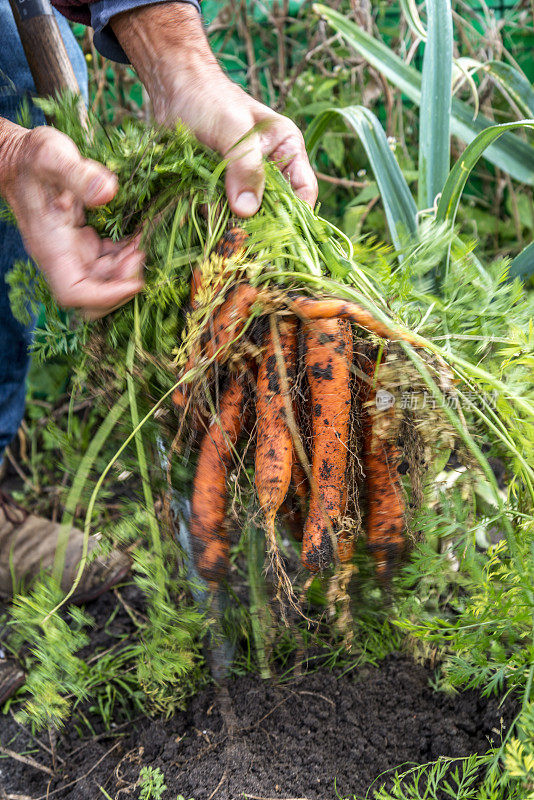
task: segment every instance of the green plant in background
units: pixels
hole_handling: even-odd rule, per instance
[[[24,642],[31,642],[32,657],[36,665],[27,678],[26,688],[31,696],[20,714],[21,721],[30,721],[38,727],[57,727],[68,715],[71,709],[73,695],[83,700],[88,695],[83,686],[83,677],[86,667],[84,661],[75,654],[88,643],[87,629],[92,620],[84,611],[75,607],[69,607],[67,621],[57,615],[43,621],[43,612],[57,604],[62,595],[51,580],[40,582],[30,594],[16,596],[12,608],[12,618],[15,634],[12,640],[12,646],[15,652],[20,651]]]
[[[45,727],[59,729],[70,715],[79,715],[89,725],[83,711],[84,703],[101,718],[108,730],[119,716],[129,718],[139,711],[169,715],[184,707],[187,698],[204,680],[201,671],[200,643],[206,622],[186,594],[187,585],[171,562],[176,553],[175,547],[161,561],[150,550],[138,545],[134,553],[134,580],[148,600],[145,616],[137,618],[135,634],[120,636],[110,650],[83,658],[78,653],[89,644],[89,632],[94,620],[74,605],[61,615],[54,610],[63,603],[64,595],[51,578],[38,580],[30,593],[17,595],[12,606],[10,648],[26,661],[28,677],[24,687],[19,717],[24,722],[29,722],[38,729]],[[124,522],[121,530],[107,531],[111,541],[124,537]],[[146,513],[137,511],[137,521],[146,520]]]
[[[362,30],[342,14],[325,6],[315,6],[317,12],[327,20],[343,38],[420,108],[418,197],[420,206],[418,210],[402,172],[390,149],[385,132],[374,114],[364,107],[331,108],[317,116],[307,132],[307,143],[312,156],[320,144],[321,138],[337,116],[341,116],[357,133],[365,149],[379,188],[392,241],[399,250],[405,237],[417,235],[418,217],[422,212],[431,213],[436,203],[435,220],[454,224],[461,194],[472,171],[482,155],[517,180],[532,185],[534,181],[534,149],[515,136],[509,130],[532,127],[532,120],[496,125],[480,115],[474,118],[469,108],[461,101],[451,97],[452,83],[452,19],[450,2],[434,0],[427,3],[429,20],[422,73],[407,65],[389,49]],[[531,114],[532,90],[524,75],[510,66],[500,78],[506,89],[520,95]],[[452,132],[467,142],[468,146],[450,172],[450,136]],[[524,274],[529,275],[527,250],[511,268],[514,275],[518,272],[517,262],[523,266]]]
[[[502,787],[493,781],[487,781],[482,787],[480,783],[480,772],[487,766],[488,756],[474,756],[463,759],[455,759],[444,757],[438,761],[421,766],[401,768],[392,777],[392,785],[387,788],[383,787],[373,791],[373,800],[443,800],[501,800],[505,797],[509,800],[528,800],[519,787],[510,787],[503,796]],[[361,796],[350,800],[364,800]],[[368,793],[365,800],[372,796]]]

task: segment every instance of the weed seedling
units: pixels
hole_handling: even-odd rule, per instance
[[[163,793],[167,788],[164,782],[164,775],[159,767],[154,768],[150,766],[146,766],[141,769],[138,784],[142,788],[139,796],[139,800],[161,800]]]

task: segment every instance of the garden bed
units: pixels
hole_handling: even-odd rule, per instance
[[[401,654],[391,654],[379,664],[333,671],[324,668],[282,681],[264,681],[249,673],[229,680],[227,687],[208,686],[191,699],[188,708],[166,720],[141,717],[126,723],[118,717],[106,733],[99,718],[84,709],[96,732],[92,735],[78,717],[78,725],[67,724],[57,740],[57,778],[10,758],[0,761],[0,779],[7,797],[15,794],[34,799],[52,797],[62,800],[139,798],[141,788],[136,785],[142,767],[160,768],[167,788],[161,800],[176,800],[177,795],[198,800],[213,798],[303,798],[321,800],[364,796],[371,784],[380,785],[386,772],[403,763],[420,764],[443,757],[460,757],[487,750],[491,742],[497,745],[514,709],[470,691],[452,695],[433,691],[429,683],[434,673]],[[121,590],[122,603],[112,593],[88,607],[96,622],[89,650],[103,649],[132,625],[125,609],[141,608],[139,595],[134,586]],[[0,723],[0,743],[51,768],[52,757],[8,714]],[[47,735],[41,734],[41,743],[50,746]]]

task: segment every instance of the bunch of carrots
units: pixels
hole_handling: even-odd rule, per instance
[[[354,526],[347,524],[348,472],[356,458],[366,489],[365,531],[368,545],[375,556],[379,578],[386,580],[405,548],[405,504],[398,470],[403,456],[397,442],[394,406],[377,412],[376,395],[380,388],[377,356],[381,351],[369,342],[355,346],[356,325],[386,340],[403,339],[418,347],[418,338],[406,331],[392,330],[356,304],[333,298],[316,300],[301,294],[277,294],[270,290],[258,290],[246,280],[233,282],[224,290],[225,263],[246,247],[246,232],[232,227],[220,240],[211,256],[218,262],[217,277],[208,278],[210,294],[225,292],[214,312],[204,317],[182,372],[183,376],[199,363],[209,363],[212,374],[227,374],[220,388],[217,415],[206,416],[197,408],[192,409],[201,434],[192,499],[190,529],[197,570],[212,585],[217,585],[228,572],[230,546],[225,521],[229,496],[228,473],[236,461],[239,438],[255,420],[255,485],[271,556],[277,553],[275,525],[278,514],[283,514],[295,539],[302,542],[301,562],[312,574],[337,564],[347,564],[353,557],[355,542]],[[190,312],[193,316],[203,301],[205,274],[199,266],[192,274]],[[189,384],[180,384],[172,396],[176,406],[186,411],[196,404]],[[353,452],[350,435],[351,415],[357,415],[360,434],[358,452]],[[301,384],[307,385],[303,402]],[[310,433],[309,444],[303,432]]]

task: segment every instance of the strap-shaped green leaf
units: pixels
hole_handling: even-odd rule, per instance
[[[379,188],[391,237],[395,248],[400,249],[407,235],[416,237],[417,233],[417,207],[401,170],[389,146],[385,132],[375,115],[363,106],[351,106],[339,109],[333,108],[319,114],[310,125],[306,133],[306,141],[310,157],[314,155],[321,138],[337,117],[341,116],[356,132],[364,147]]]
[[[442,189],[450,169],[450,130],[453,40],[452,14],[450,0],[427,0],[428,29],[423,61],[419,141],[419,208],[431,208]]]
[[[479,69],[492,76],[497,83],[511,98],[527,117],[534,116],[534,90],[525,75],[519,70],[508,63],[497,61],[492,61],[485,64],[481,63]]]
[[[416,0],[400,0],[400,6],[403,14],[409,26],[416,38],[426,41],[427,32],[420,18]]]
[[[521,128],[534,128],[534,119],[494,125],[487,128],[481,133],[468,145],[451,170],[443,189],[435,217],[438,222],[447,221],[454,224],[458,207],[463,190],[470,174],[478,161],[486,152],[492,144],[509,131]]]
[[[524,278],[528,278],[534,274],[534,242],[523,249],[511,262],[508,277],[510,280],[517,277]]]
[[[341,34],[347,43],[351,46],[417,105],[421,103],[422,75],[414,68],[407,65],[384,44],[370,36],[342,14],[322,4],[315,4],[314,9],[331,24],[333,28]],[[534,148],[512,134],[508,133],[485,150],[484,156],[491,162],[509,174],[515,179],[530,185],[534,185]],[[471,142],[478,134],[494,124],[481,114],[474,121],[472,108],[453,97],[451,108],[451,132],[467,143]]]
[[[470,57],[462,57],[454,60],[454,65],[461,74],[463,78],[468,80],[470,85],[474,86],[472,76],[478,72],[483,72],[492,78],[501,92],[514,103],[525,117],[534,117],[534,89],[525,75],[520,69],[505,62],[499,61],[482,62]],[[476,96],[475,110],[478,115],[478,96]]]

